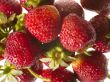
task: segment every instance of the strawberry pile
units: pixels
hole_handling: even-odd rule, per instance
[[[0,66],[0,82],[35,82],[38,78],[45,82],[98,82],[102,81],[110,76],[108,72],[107,65],[108,67],[108,61],[104,54],[105,53],[110,52],[110,21],[109,17],[110,11],[109,3],[110,5],[110,0],[95,0],[95,2],[92,0],[80,0],[81,5],[79,4],[74,0],[23,0],[19,0],[19,2],[15,0],[0,0],[0,61],[4,60],[4,64]],[[89,21],[85,20],[84,12],[84,8],[85,8],[94,12],[97,12],[98,15],[95,16],[91,19]],[[70,66],[71,64],[72,71],[66,68]],[[27,13],[22,12],[23,7],[27,12]],[[43,69],[46,65],[47,69]]]

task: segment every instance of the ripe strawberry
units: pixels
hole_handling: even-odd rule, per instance
[[[84,54],[81,54],[76,56],[76,60],[74,61],[73,61],[72,65],[73,69],[77,75],[78,79],[82,82],[99,82],[101,80],[105,79],[107,75],[107,59],[106,58],[102,53],[94,51],[91,51],[90,54],[92,56],[88,56]]]
[[[95,38],[95,33],[94,29],[91,24],[86,21],[75,14],[69,14],[69,15],[65,17],[63,23],[60,35],[60,40],[64,48],[72,52],[78,51],[81,50],[89,44],[92,44],[90,43],[94,42]]]
[[[50,78],[51,80],[51,82],[76,82],[74,76],[75,75],[71,72],[65,69],[61,69],[59,68],[53,71],[50,69],[46,69],[42,71],[42,76],[46,78]]]
[[[14,14],[14,13],[18,15],[19,14],[22,12],[22,9],[19,3],[15,0],[0,0],[0,12],[2,12],[9,17],[10,15]]]
[[[80,1],[83,7],[90,10],[94,10],[94,11],[98,12],[104,8],[108,7],[110,2],[110,0],[94,0],[96,1],[92,0],[82,0]],[[97,5],[97,3],[98,3],[98,4]]]
[[[24,21],[25,19],[25,26],[28,30],[35,38],[44,43],[48,43],[56,39],[60,31],[60,16],[58,11],[54,6],[50,5],[43,5],[45,6],[41,6],[32,10],[26,15]]]
[[[90,22],[93,26],[95,28],[96,34],[96,39],[97,41],[102,40],[104,40],[106,35],[110,32],[109,21],[109,20],[106,16],[102,15],[97,15],[91,19]]]
[[[93,47],[95,50],[103,53],[108,52],[110,51],[110,45],[107,45],[107,42],[103,41],[96,41],[94,45],[93,46]]]
[[[63,18],[69,14],[70,13],[74,13],[81,17],[84,17],[84,12],[81,6],[73,0],[58,0],[54,2],[54,4],[59,11],[61,16],[63,17],[61,18]]]
[[[31,43],[31,41],[30,37],[28,37],[25,33],[21,32],[14,32],[12,33],[8,36],[6,44],[6,48],[4,56],[8,61],[16,66],[16,67],[21,68],[27,67],[33,65],[35,58],[35,56],[36,52],[35,54],[32,48],[33,48],[33,47]],[[39,46],[35,46],[37,47]],[[37,49],[39,48],[35,48]]]
[[[28,70],[24,69],[22,70],[23,74],[18,76],[17,75],[17,79],[20,81],[18,82],[33,82],[37,79],[31,75]]]
[[[108,40],[109,41],[107,37],[106,39],[106,36],[109,32],[110,34],[110,24],[109,20],[107,16],[102,14],[98,14],[100,15],[97,15],[90,20],[90,22],[93,26],[95,28],[96,34],[96,41],[94,45],[93,46],[94,50],[95,48],[96,50],[104,53],[104,52],[108,52],[110,50],[109,46],[110,47],[108,44]]]

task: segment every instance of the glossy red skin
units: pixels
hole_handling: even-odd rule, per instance
[[[110,32],[110,25],[109,27],[110,23],[109,20],[106,16],[102,15],[97,15],[93,17],[90,21],[90,22],[93,26],[95,28],[96,34],[96,40],[98,41],[102,40],[106,40],[105,36]]]
[[[100,13],[100,14],[93,17],[90,21],[90,22],[93,26],[95,28],[96,34],[96,41],[94,45],[93,46],[96,50],[102,52],[102,53],[107,52],[110,50],[109,45],[108,46],[109,38],[108,40],[105,36],[109,33],[110,33],[110,22],[107,16],[103,14]]]
[[[4,55],[5,59],[6,59],[11,63],[15,65],[16,67],[20,69],[20,68],[29,67],[34,64],[35,58],[36,58],[35,54],[36,54],[32,48],[33,48],[31,41],[31,40],[25,33],[21,32],[14,32],[10,34],[7,39],[6,44],[5,54]],[[37,45],[36,47],[38,47]]]
[[[110,50],[110,46],[106,43],[108,42],[102,41],[96,41],[94,45],[93,44],[93,48],[97,51],[104,53],[109,52]]]
[[[84,48],[89,44],[93,43],[95,40],[95,33],[94,29],[91,24],[86,21],[75,14],[71,13],[73,14],[70,14],[64,18],[64,19],[60,35],[60,40],[64,48],[72,52],[78,51],[83,49]]]
[[[50,69],[46,69],[42,71],[42,76],[46,78],[50,78],[51,82],[76,82],[74,76],[75,75],[71,72],[65,69],[61,69],[59,68],[53,71]]]
[[[80,0],[81,3],[84,8],[98,12],[99,12],[104,8],[108,7],[110,2],[110,0],[94,0],[96,1],[92,0]]]
[[[84,12],[81,6],[73,0],[58,0],[54,2],[54,4],[59,11],[62,18],[62,19],[66,16],[71,13],[74,13],[81,17],[84,17]]]
[[[19,1],[13,0],[7,0],[9,1],[5,0],[0,0],[0,12],[2,12],[9,17],[10,16],[15,13],[15,14],[19,15],[20,13],[21,15],[22,9],[19,3],[17,2]]]
[[[37,39],[41,42],[44,43],[48,43],[56,39],[59,33],[61,28],[60,25],[60,16],[58,11],[54,6],[50,5],[43,5],[45,6],[41,6],[32,10],[26,15],[24,21],[25,19],[25,24],[26,30],[27,28],[29,32]]]
[[[81,54],[77,56],[76,55],[77,59],[76,61],[73,61],[72,65],[73,69],[77,75],[78,79],[82,82],[99,82],[100,80],[104,80],[107,76],[108,75],[107,70],[107,60],[105,56],[100,52],[94,51],[90,52],[90,54],[92,56],[88,56],[84,54]]]

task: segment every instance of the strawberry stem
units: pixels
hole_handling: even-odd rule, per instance
[[[43,80],[44,81],[50,82],[50,79],[44,78],[41,76],[35,73],[30,69],[32,68],[27,68],[27,69],[35,78],[39,78]]]

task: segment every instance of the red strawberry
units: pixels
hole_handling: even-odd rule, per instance
[[[26,15],[24,21],[25,19],[25,26],[28,30],[35,38],[44,43],[48,43],[56,39],[60,31],[60,16],[58,11],[54,6],[50,5],[43,5],[45,6],[41,6],[32,10]]]
[[[13,14],[14,14],[14,13],[18,15],[19,14],[22,12],[22,9],[19,3],[17,2],[19,1],[13,0],[0,0],[0,12],[2,12],[8,16],[8,17]]]
[[[80,17],[84,17],[84,12],[81,6],[73,0],[58,0],[54,2],[54,4],[59,11],[61,15],[63,18],[69,14],[70,13],[74,13],[80,16]]]
[[[102,15],[97,15],[91,19],[90,22],[92,24],[95,29],[96,33],[96,40],[100,41],[98,40],[104,40],[106,35],[110,32],[109,21],[109,20],[106,16]]]
[[[93,41],[94,43],[95,37],[95,33],[94,29],[91,24],[86,21],[75,14],[69,14],[69,15],[65,17],[63,23],[60,35],[60,40],[64,48],[68,50],[73,52],[78,51],[82,49],[87,46],[87,45],[92,43]]]
[[[35,58],[35,56],[36,52],[35,54],[32,48],[33,48],[33,47],[31,43],[31,41],[30,37],[28,37],[25,33],[21,32],[14,32],[12,33],[8,36],[6,44],[6,48],[4,57],[8,60],[10,60],[8,61],[16,66],[16,67],[21,68],[27,67],[33,65]],[[38,47],[37,45],[36,47]]]
[[[53,71],[51,69],[47,69],[42,71],[42,76],[46,78],[50,78],[51,80],[51,82],[76,82],[74,76],[75,75],[71,72],[65,69],[61,69],[59,68]]]
[[[37,79],[31,75],[28,70],[24,69],[22,70],[23,74],[18,76],[17,78],[19,81],[20,82],[33,82]]]
[[[110,24],[109,19],[105,16],[107,15],[100,14],[98,15],[97,15],[90,20],[90,22],[93,26],[95,28],[96,34],[96,41],[94,45],[93,46],[94,50],[95,48],[96,50],[104,53],[104,52],[108,52],[110,50],[109,46],[110,47],[108,44],[108,38],[106,38],[106,36],[109,32],[110,34],[110,25],[109,27]]]
[[[102,53],[94,51],[91,51],[90,54],[92,56],[88,56],[84,54],[81,54],[76,56],[76,59],[77,60],[73,61],[72,65],[73,69],[77,75],[80,81],[83,82],[99,82],[101,80],[105,79],[107,75],[107,59],[106,58]]]
[[[97,11],[98,12],[104,8],[108,7],[110,2],[110,0],[94,0],[96,1],[92,0],[82,0],[80,1],[83,7],[87,9]]]
[[[103,53],[108,52],[110,51],[110,45],[107,45],[107,42],[103,41],[99,41],[95,42],[95,44],[93,46],[93,47],[95,50]]]

